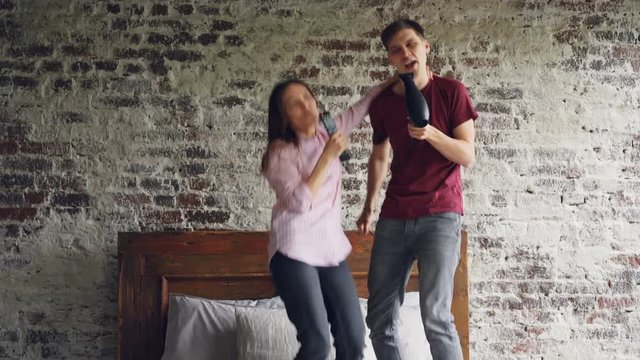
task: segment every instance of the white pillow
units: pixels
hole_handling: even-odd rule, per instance
[[[254,308],[265,309],[284,309],[284,305],[279,297],[257,300],[212,300],[185,295],[171,294],[169,301],[168,319],[164,353],[161,360],[203,359],[212,360],[237,360],[239,355],[236,346],[239,340],[237,336],[238,327],[235,313],[243,312],[243,317],[249,317],[245,310]],[[405,302],[401,308],[399,333],[401,341],[401,348],[407,360],[420,360],[431,359],[428,345],[423,331],[417,293],[406,293]],[[376,360],[369,336],[370,330],[365,327],[366,331],[364,355],[365,360]],[[294,329],[284,310],[274,315],[278,318],[279,325],[287,324]],[[366,314],[366,299],[360,299],[361,310],[364,318]],[[294,331],[292,339],[298,345]],[[259,333],[251,336],[258,337]],[[244,334],[249,330],[245,329]]]
[[[425,335],[419,305],[419,292],[409,292],[405,294],[405,300],[400,309],[400,314],[398,332],[400,342],[399,347],[404,360],[432,360],[430,348]],[[365,360],[376,360],[370,337],[370,329],[366,326],[366,333],[364,355]],[[367,311],[367,299],[360,298],[360,305],[363,317],[366,317]]]
[[[237,356],[236,347],[236,317],[235,313],[238,306],[245,306],[267,308],[284,308],[282,301],[279,297],[257,300],[211,300],[197,297],[175,294],[171,294],[169,299],[168,318],[164,352],[161,360],[206,360],[236,360]]]
[[[296,329],[288,318],[285,310],[280,309],[247,308],[237,307],[236,313],[237,335],[237,348],[238,360],[270,360],[293,359],[297,353],[299,346],[296,337]],[[403,305],[400,310],[399,328],[400,348],[404,360],[428,360],[432,359],[423,329],[419,307]],[[369,336],[370,330],[366,328],[364,355],[364,360],[377,360]],[[366,316],[366,299],[360,299],[360,306],[363,316]],[[329,359],[335,360],[335,350],[332,349]]]
[[[189,359],[198,360],[211,359],[214,354],[221,360],[232,360],[236,358],[235,343],[236,339],[235,324],[235,306],[199,298],[183,296],[171,296],[169,300],[168,318],[164,352],[162,360],[170,360]]]
[[[400,309],[400,322],[398,331],[400,342],[400,348],[403,354],[403,359],[408,360],[432,360],[430,349],[423,327],[420,308],[406,305],[403,305]]]
[[[419,292],[417,291],[414,291],[410,292],[405,292],[403,306],[414,307],[415,307],[419,308],[420,305],[419,300]]]
[[[254,308],[238,308],[236,312],[237,334],[237,360],[274,360],[293,359],[296,355],[300,347],[296,337],[296,330],[293,324],[289,320],[285,310],[278,310]]]
[[[370,334],[370,329],[365,324],[365,343],[363,355],[364,355],[363,360],[376,360],[375,353],[369,336]],[[363,319],[365,319],[367,314],[367,299],[363,298],[359,298],[360,306],[361,311]]]
[[[299,350],[300,345],[296,338],[297,332],[294,325],[290,322],[285,309],[247,308],[238,307],[236,311],[237,335],[237,346],[238,360],[270,360],[293,359]],[[330,349],[329,360],[335,360],[336,356],[334,347]],[[330,343],[333,344],[334,338],[330,333]],[[369,359],[375,360],[375,355]]]

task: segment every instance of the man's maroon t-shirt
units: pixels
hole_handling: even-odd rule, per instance
[[[392,176],[386,192],[386,196],[381,211],[380,218],[399,219],[412,219],[428,215],[451,211],[463,215],[462,185],[459,165],[447,159],[425,140],[415,140],[409,136],[407,127],[409,121],[404,96],[395,94],[389,86],[373,102],[369,110],[373,132],[373,144],[380,144],[388,138],[393,150],[393,159],[391,165]],[[452,138],[454,128],[470,119],[474,120],[478,117],[465,86],[459,81],[435,76],[421,91],[426,100],[430,110],[430,124]]]

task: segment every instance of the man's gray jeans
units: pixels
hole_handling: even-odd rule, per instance
[[[451,311],[453,292],[454,274],[460,258],[460,247],[461,215],[451,212],[447,212],[409,220],[381,219],[376,228],[368,280],[369,299],[366,321],[371,331],[370,335],[377,358],[387,360],[399,360],[404,358],[399,346],[397,324],[399,316],[399,309],[404,300],[404,292],[414,260],[418,260],[421,312],[425,333],[430,345],[433,360],[463,360],[461,347]]]

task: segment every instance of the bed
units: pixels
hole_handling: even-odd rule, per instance
[[[268,232],[208,231],[186,231],[182,232],[118,233],[119,276],[118,297],[118,333],[117,344],[118,358],[122,360],[161,359],[163,353],[170,293],[186,294],[209,299],[265,299],[276,295],[267,267],[267,250]],[[461,260],[456,271],[453,303],[452,307],[463,350],[465,360],[469,360],[469,312],[467,266],[467,234],[462,232]],[[348,260],[361,297],[367,297],[366,283],[372,237],[355,232],[346,232],[354,249]],[[406,290],[414,292],[417,288],[417,271],[415,266]]]

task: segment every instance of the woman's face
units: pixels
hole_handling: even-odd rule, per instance
[[[282,107],[287,120],[292,128],[295,132],[310,135],[314,133],[318,121],[319,115],[316,101],[314,97],[304,85],[296,83],[292,83],[284,90],[282,98]]]

